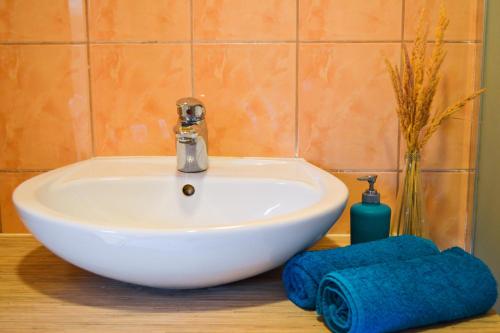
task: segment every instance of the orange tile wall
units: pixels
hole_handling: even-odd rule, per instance
[[[430,9],[430,19],[435,22],[438,0],[194,0],[2,0],[0,6],[0,219],[2,232],[25,232],[9,198],[16,185],[37,174],[89,157],[107,155],[171,155],[175,153],[172,128],[176,120],[175,99],[192,95],[206,102],[211,154],[241,156],[300,156],[333,173],[349,186],[351,193],[350,203],[358,201],[365,185],[354,180],[357,176],[368,173],[379,173],[379,187],[384,201],[394,207],[404,151],[400,139],[390,83],[383,64],[383,56],[398,62],[403,41],[412,41],[419,9],[426,4]],[[467,247],[470,228],[471,194],[475,168],[475,138],[478,108],[477,102],[448,121],[430,142],[423,155],[423,177],[427,211],[434,239],[442,246],[457,245]],[[448,53],[436,106],[443,107],[478,87],[482,46],[483,0],[444,0],[451,22],[447,36]],[[348,234],[349,224],[347,210],[331,232]]]

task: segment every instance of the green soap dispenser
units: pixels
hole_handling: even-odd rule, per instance
[[[380,193],[376,191],[375,186],[377,175],[370,175],[367,176],[356,178],[361,181],[366,181],[369,183],[369,187],[362,195],[362,202],[352,205],[350,209],[350,218],[351,244],[361,243],[386,238],[389,236],[391,213],[391,208],[387,205],[380,202]]]

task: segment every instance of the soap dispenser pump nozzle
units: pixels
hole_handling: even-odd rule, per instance
[[[380,202],[380,194],[375,188],[375,183],[377,179],[377,175],[368,175],[361,177],[357,178],[357,180],[362,181],[367,181],[369,184],[369,188],[365,191],[363,192],[362,197],[362,202],[364,203],[379,204]]]

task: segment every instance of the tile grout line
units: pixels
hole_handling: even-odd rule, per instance
[[[87,55],[87,67],[88,87],[89,109],[89,122],[90,128],[91,148],[91,153],[93,158],[95,155],[95,139],[93,107],[92,90],[91,62],[90,53],[90,45],[89,22],[89,0],[85,0],[85,12],[86,20],[85,18],[86,28],[86,35],[87,39],[86,43]]]
[[[347,43],[355,44],[362,43],[360,44],[375,43],[393,43],[410,42],[414,41],[411,39],[407,39],[401,38],[394,40],[390,39],[386,40],[299,40],[300,43],[309,44],[349,44]],[[444,40],[444,43],[453,44],[481,44],[481,40]],[[434,40],[427,40],[427,43],[430,44],[434,43]],[[285,41],[276,41],[279,42],[287,42]]]
[[[341,168],[337,169],[333,168],[320,168],[328,172],[347,173],[353,173],[374,172],[395,173],[402,172],[402,170],[394,169],[380,169],[376,168],[372,169],[369,168],[365,169],[351,169],[347,168],[343,169]],[[423,169],[420,171],[427,173],[472,173],[476,170],[472,168],[456,169],[434,169],[430,168],[428,169]],[[60,167],[44,169],[0,169],[0,173],[39,173],[48,172],[56,169]]]
[[[307,44],[360,44],[379,43],[398,43],[401,41],[399,40],[299,40],[300,43]]]
[[[194,4],[194,0],[190,0],[190,55],[191,77],[191,96],[195,98],[195,88],[194,59],[194,12],[193,8]]]
[[[2,206],[0,203],[0,233],[3,233],[3,226],[2,211]]]
[[[193,43],[196,44],[292,44],[296,43],[296,39],[290,40],[214,40],[197,40],[193,39]]]
[[[396,169],[324,169],[325,171],[333,173],[376,173],[374,172],[381,173],[396,173],[399,171]]]
[[[423,168],[422,167],[421,172],[428,173],[469,173],[474,171],[474,169],[467,168],[459,169],[461,168],[455,169],[436,169],[428,168],[430,169]]]
[[[295,127],[294,148],[294,156],[299,158],[299,97],[299,1],[301,0],[296,0],[296,27],[295,31],[296,35],[295,46],[295,95]]]
[[[24,41],[26,42],[20,41],[11,41],[13,42],[6,41],[2,41],[1,43],[0,41],[0,45],[52,45],[86,45],[88,41]]]
[[[105,45],[114,45],[116,44],[121,45],[125,44],[140,45],[144,44],[151,45],[168,45],[185,44],[190,43],[190,40],[176,40],[168,41],[146,40],[123,40],[111,41],[99,40],[95,40],[90,42],[90,44]]]
[[[195,40],[194,40],[193,36],[191,40],[175,40],[171,41],[163,40],[124,40],[108,41],[104,40],[86,41],[29,41],[25,42],[19,41],[7,42],[9,41],[0,42],[0,45],[81,45],[112,44],[110,45],[119,44],[184,44],[188,43],[197,44],[281,44],[301,43],[306,44],[343,44],[392,43],[410,42],[413,40],[328,40],[253,40]],[[479,40],[445,40],[444,43],[455,44],[480,44],[483,42]],[[428,43],[433,43],[433,40],[428,40]]]
[[[400,163],[401,155],[401,129],[399,120],[399,116],[397,119],[397,129],[398,127],[397,136],[397,159],[396,163],[398,171],[396,177],[396,198],[398,197],[400,184],[400,175],[399,171],[401,168],[401,161]],[[400,55],[400,75],[402,75],[402,58],[403,44],[405,43],[404,39],[405,27],[404,20],[405,22],[405,0],[402,0],[402,4],[401,25],[401,32]]]
[[[393,169],[381,169],[375,168],[369,169],[371,168],[363,169],[337,169],[321,168],[327,172],[342,173],[368,173],[372,172],[373,173],[377,172],[384,173],[401,173],[403,170]],[[469,173],[474,172],[474,169],[467,168],[461,169],[439,169],[425,168],[420,171],[426,173]]]
[[[0,173],[41,173],[50,171],[55,169],[0,169]]]

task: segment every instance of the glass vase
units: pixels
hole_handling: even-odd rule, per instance
[[[405,167],[403,171],[402,178],[399,189],[396,209],[393,222],[392,233],[398,235],[408,234],[423,237],[428,237],[428,227],[426,224],[421,181],[420,151],[406,152],[405,159]]]

